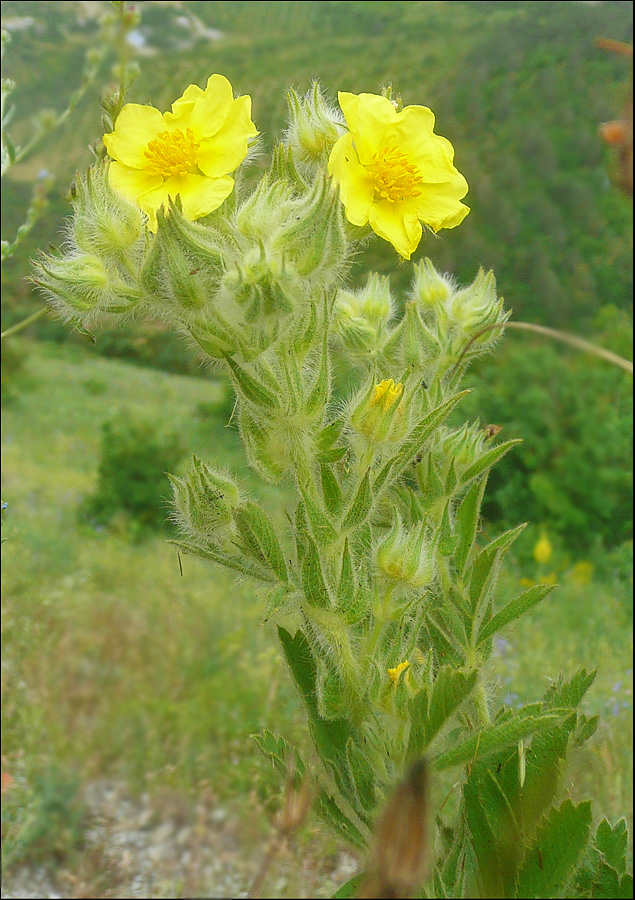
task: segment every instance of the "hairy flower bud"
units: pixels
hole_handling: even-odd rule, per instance
[[[190,470],[184,478],[170,477],[173,489],[174,518],[181,530],[189,537],[199,540],[221,543],[231,526],[234,514],[242,502],[240,489],[232,477],[210,467],[194,455]]]
[[[73,239],[80,249],[117,262],[131,259],[131,253],[143,230],[141,211],[118,194],[109,185],[106,164],[97,164],[88,170],[85,177],[79,177],[75,183],[74,216],[71,227]]]
[[[334,311],[334,326],[347,350],[354,356],[366,357],[378,348],[379,341],[386,325],[392,314],[393,304],[388,277],[370,273],[366,286],[361,291],[341,290],[337,294]]]
[[[484,327],[501,321],[505,321],[508,316],[503,312],[503,300],[498,298],[496,290],[496,282],[493,272],[486,272],[481,268],[471,285],[456,292],[447,306],[450,319],[456,323],[467,336],[471,336]],[[488,334],[483,336],[486,342],[494,341],[499,336]]]
[[[395,383],[394,379],[386,379],[376,384],[372,381],[352,410],[350,420],[354,429],[374,442],[380,442],[388,440],[397,440],[402,437],[407,425],[407,419],[405,405],[401,398],[404,392],[404,385],[400,382]]]
[[[97,255],[85,253],[75,253],[64,256],[42,255],[34,269],[36,276],[33,280],[47,295],[58,310],[69,320],[79,320],[86,326],[98,316],[105,313],[120,314],[130,312],[143,296],[137,286],[123,279],[114,267],[108,267]]]
[[[416,588],[421,588],[431,583],[435,574],[435,555],[426,524],[422,522],[418,525],[408,529],[403,526],[399,518],[396,518],[387,537],[378,547],[376,553],[377,567],[390,581]]]
[[[412,298],[419,304],[424,312],[434,308],[446,306],[455,292],[454,282],[449,276],[438,273],[429,258],[425,258],[415,265],[414,279],[411,291]]]
[[[333,147],[345,130],[344,119],[340,111],[328,103],[318,83],[314,81],[308,93],[301,98],[292,88],[287,95],[289,110],[289,123],[285,136],[286,141],[293,152],[295,158],[300,165],[310,166],[326,162]]]

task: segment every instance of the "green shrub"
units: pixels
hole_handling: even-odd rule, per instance
[[[113,420],[104,424],[96,493],[86,501],[83,511],[87,519],[97,524],[106,524],[120,511],[126,513],[133,531],[155,530],[167,525],[166,499],[169,495],[170,489],[166,473],[176,468],[184,452],[176,433],[166,431],[152,421],[123,409]]]
[[[502,426],[504,439],[521,437],[524,441],[493,470],[484,506],[485,517],[502,525],[524,521],[546,526],[566,551],[576,556],[587,554],[600,542],[611,549],[632,537],[632,378],[612,366],[584,355],[564,353],[561,347],[545,343],[531,344],[526,337],[508,338],[495,360],[485,360],[478,373],[479,389],[468,400],[471,414],[479,416],[483,425],[491,423]]]

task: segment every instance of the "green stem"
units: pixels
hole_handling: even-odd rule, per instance
[[[474,694],[474,704],[480,727],[485,727],[490,724],[490,717],[487,702],[485,689],[483,685],[479,683],[476,688]]]
[[[19,332],[43,316],[49,311],[49,307],[43,307],[35,313],[23,320],[12,326],[5,331],[1,333],[0,338],[3,339]]]
[[[614,353],[575,335],[532,323],[520,322],[503,322],[489,325],[481,329],[471,338],[463,349],[459,358],[455,364],[454,369],[458,367],[471,346],[480,336],[496,328],[515,329],[529,331],[545,336],[569,345],[586,352],[591,353],[633,374],[633,363]]]

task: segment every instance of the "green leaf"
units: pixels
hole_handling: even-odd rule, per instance
[[[478,645],[482,644],[508,624],[526,613],[540,602],[554,589],[556,585],[544,585],[540,584],[532,587],[506,605],[487,622],[481,629],[478,636]]]
[[[373,484],[373,493],[377,494],[379,490],[384,490],[399,479],[409,466],[414,458],[422,452],[426,442],[432,433],[450,413],[460,400],[469,391],[464,391],[455,395],[437,407],[412,429],[403,442],[397,453],[384,465]]]
[[[457,516],[457,530],[460,537],[457,551],[454,560],[459,573],[463,574],[466,566],[470,551],[476,536],[482,501],[487,481],[487,475],[473,483],[468,491],[462,503]]]
[[[275,409],[279,408],[278,399],[267,388],[240,366],[227,354],[223,354],[226,361],[230,369],[230,376],[232,381],[240,394],[246,399],[258,406],[264,407],[268,409]]]
[[[620,877],[619,873],[615,869],[601,861],[596,877],[593,882],[591,890],[591,896],[596,900],[604,900],[632,900],[633,894],[633,876],[629,874],[624,874]]]
[[[207,544],[203,547],[185,540],[170,540],[171,544],[186,552],[214,562],[228,568],[266,583],[270,583],[273,579],[270,571],[255,564],[247,558],[231,556],[219,548]]]
[[[568,681],[564,681],[562,677],[552,683],[545,693],[543,702],[550,707],[577,707],[597,677],[597,668],[588,673],[583,667]]]
[[[522,439],[514,439],[508,441],[493,448],[487,452],[478,460],[463,474],[462,478],[463,484],[480,475],[483,471],[490,468],[500,461],[508,451],[517,444],[522,443]]]
[[[470,577],[469,594],[473,610],[477,610],[488,598],[495,584],[504,554],[527,526],[523,524],[513,529],[509,530],[490,543],[479,553],[474,562]]]
[[[319,546],[327,546],[337,538],[338,534],[334,527],[323,510],[301,489],[301,493],[311,530]]]
[[[234,513],[234,520],[246,550],[253,556],[256,561],[270,568],[282,582],[288,582],[288,575],[284,555],[277,536],[276,530],[267,514],[258,504],[248,501]]]
[[[338,516],[343,502],[342,492],[339,484],[331,468],[328,464],[323,463],[320,467],[322,490],[325,505],[329,514],[333,516]]]
[[[628,843],[628,829],[626,821],[623,817],[612,827],[606,819],[602,820],[597,829],[595,837],[595,845],[605,858],[607,863],[615,869],[618,873],[623,874],[626,870],[626,855]]]
[[[331,385],[330,370],[330,356],[328,346],[328,329],[326,327],[321,348],[319,370],[313,387],[306,404],[306,411],[307,415],[311,415],[316,411],[324,409],[329,398]]]
[[[448,750],[436,757],[435,763],[436,769],[443,769],[452,766],[472,761],[486,754],[516,743],[534,733],[555,725],[562,720],[562,713],[551,712],[528,716],[516,716],[504,722],[493,725],[474,733]]]
[[[449,666],[441,666],[430,692],[425,689],[416,694],[410,701],[411,727],[407,755],[413,757],[421,755],[454,713],[470,695],[476,683],[477,671],[468,674],[457,670]]]
[[[321,453],[331,448],[333,444],[337,441],[341,434],[344,426],[343,419],[338,419],[323,427],[318,433],[316,441],[316,450]]]
[[[367,470],[360,484],[353,500],[342,524],[342,530],[347,531],[357,528],[366,518],[372,506],[372,497],[370,483],[370,470]]]
[[[358,889],[361,885],[364,873],[358,873],[342,885],[338,889],[332,896],[333,900],[348,900],[357,896]]]
[[[566,884],[570,880],[589,839],[592,821],[591,803],[587,801],[576,806],[568,799],[557,809],[552,809],[540,825],[534,843],[527,853],[520,870],[517,883],[516,898],[549,898],[561,896]]]
[[[323,574],[321,560],[317,546],[311,537],[307,536],[305,544],[306,549],[302,565],[302,583],[306,598],[310,604],[320,607],[330,607],[330,594]]]

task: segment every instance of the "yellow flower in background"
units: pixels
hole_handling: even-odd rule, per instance
[[[245,96],[234,99],[231,85],[225,77],[215,74],[210,77],[205,90],[191,84],[179,100],[172,104],[171,112],[161,113],[153,107],[126,103],[117,118],[114,131],[103,136],[104,144],[113,161],[109,168],[109,179],[113,188],[142,209],[148,216],[150,230],[157,230],[156,213],[160,207],[179,195],[185,217],[193,220],[208,214],[220,206],[233,190],[234,182],[230,175],[247,155],[249,139],[259,134],[251,120],[251,97]]]
[[[535,545],[533,553],[535,561],[540,564],[547,564],[551,557],[553,548],[547,536],[543,534]]]
[[[387,670],[391,683],[396,686],[398,683],[401,675],[405,670],[406,674],[405,678],[407,679],[409,674],[406,670],[409,670],[410,665],[409,661],[406,660],[394,668],[390,668]]]
[[[350,131],[338,140],[330,154],[329,171],[338,184],[347,217],[352,224],[362,226],[368,223],[379,236],[390,242],[402,257],[409,259],[420,242],[423,223],[434,231],[459,225],[470,209],[460,202],[468,190],[467,182],[453,164],[454,150],[449,141],[433,132],[435,118],[430,109],[420,106],[408,106],[398,113],[392,102],[384,96],[339,92],[339,102]]]

